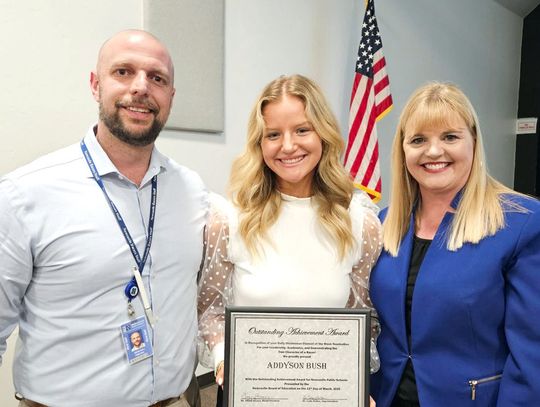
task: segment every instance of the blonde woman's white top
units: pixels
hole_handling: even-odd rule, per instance
[[[213,200],[213,209],[205,235],[206,255],[201,272],[199,287],[199,347],[201,363],[213,368],[223,359],[224,309],[225,305],[265,306],[355,308],[362,307],[372,307],[368,292],[369,274],[381,250],[381,226],[376,214],[376,208],[364,193],[354,193],[349,209],[356,246],[341,260],[335,243],[318,221],[316,204],[312,198],[296,198],[282,194],[279,218],[268,230],[268,238],[261,242],[261,251],[258,257],[251,256],[238,232],[238,214],[235,208],[222,198],[215,196]],[[373,342],[371,362],[372,368],[378,368],[378,358]],[[373,337],[379,332],[375,318],[372,325]]]

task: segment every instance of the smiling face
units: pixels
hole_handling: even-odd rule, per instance
[[[421,195],[444,195],[451,199],[467,182],[471,171],[474,153],[474,138],[463,119],[456,114],[451,120],[415,129],[410,125],[406,126],[403,142],[403,148],[407,170],[418,183]]]
[[[173,86],[173,66],[168,52],[159,41],[147,33],[140,31],[126,31],[117,35],[104,44],[100,52],[96,72],[91,73],[91,87],[95,100],[99,102],[100,120],[98,127],[98,132],[106,129],[114,136],[130,145],[145,146],[154,142],[165,123],[169,115],[175,90]]]
[[[265,126],[261,142],[262,155],[265,163],[276,176],[279,191],[291,196],[302,197],[308,197],[312,195],[312,186],[314,174],[322,155],[322,141],[306,117],[304,103],[298,97],[285,95],[279,101],[268,103],[262,110]]]
[[[130,335],[130,339],[133,346],[137,348],[141,345],[142,339],[140,334],[137,330],[136,332],[134,332]]]

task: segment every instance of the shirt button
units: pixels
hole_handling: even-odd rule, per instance
[[[158,366],[160,364],[159,360],[156,359],[155,361],[155,365]]]

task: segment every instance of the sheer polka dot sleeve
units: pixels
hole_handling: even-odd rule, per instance
[[[382,234],[381,223],[373,211],[369,210],[364,210],[361,235],[357,239],[359,246],[359,258],[354,266],[350,275],[351,279],[351,293],[347,307],[350,308],[367,308],[371,309],[371,358],[370,362],[371,372],[375,372],[379,369],[380,365],[379,357],[376,348],[376,340],[380,332],[380,328],[376,311],[373,307],[369,294],[369,279],[370,273],[378,258],[382,248]]]
[[[228,257],[229,230],[227,217],[225,211],[217,205],[212,205],[208,221],[205,230],[205,257],[199,273],[198,294],[198,318],[199,326],[198,345],[199,361],[204,366],[213,369],[223,358],[225,306],[232,302],[231,280],[234,267]]]

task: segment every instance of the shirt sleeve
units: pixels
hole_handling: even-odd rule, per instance
[[[219,199],[214,197],[205,231],[204,241],[205,245],[205,257],[201,267],[198,288],[198,310],[199,332],[198,338],[199,360],[203,366],[214,369],[224,358],[225,306],[232,303],[232,275],[234,267],[228,256],[229,225],[223,203],[223,198]]]
[[[370,354],[370,368],[372,373],[377,372],[380,366],[380,362],[376,346],[376,341],[380,331],[380,327],[377,314],[369,295],[369,279],[371,271],[375,264],[382,249],[382,231],[380,221],[372,210],[365,210],[364,213],[361,234],[357,240],[360,248],[359,259],[354,266],[350,275],[351,281],[351,293],[347,304],[347,308],[367,308],[371,310],[371,331]]]
[[[540,353],[538,349],[540,341],[540,326],[537,322],[540,310],[540,213],[536,205],[536,211],[528,214],[529,219],[523,227],[510,265],[506,272],[506,288],[505,335],[509,350],[509,354],[504,367],[499,396],[498,406],[504,406],[513,403],[521,405],[536,405],[540,399],[540,382],[538,378],[540,362]],[[513,227],[510,222],[506,227]]]
[[[0,366],[2,362],[2,356],[6,349],[6,341],[17,325],[22,306],[22,300],[32,277],[33,265],[29,234],[22,221],[25,211],[22,198],[11,181],[7,179],[0,181],[0,303]]]

